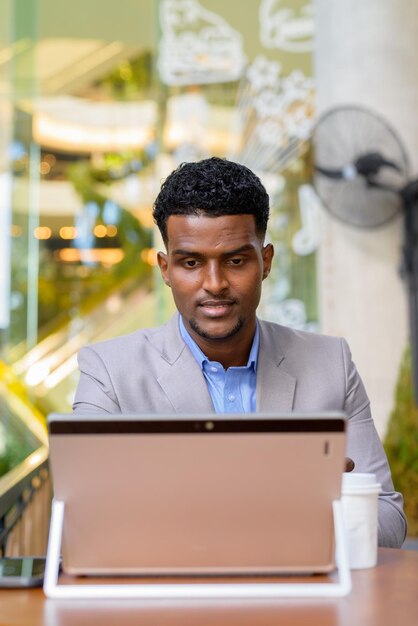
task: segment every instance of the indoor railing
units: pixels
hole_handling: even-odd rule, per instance
[[[1,556],[42,556],[46,554],[51,504],[51,488],[48,467],[48,448],[42,445],[21,463],[0,478],[0,548]]]
[[[0,362],[0,552],[2,556],[42,556],[46,551],[51,503],[51,489],[48,465],[48,443],[44,417],[39,412],[33,404],[11,368]]]

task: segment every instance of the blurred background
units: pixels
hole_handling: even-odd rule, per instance
[[[173,312],[173,303],[155,268],[156,250],[163,248],[152,221],[152,204],[163,180],[180,162],[216,155],[245,163],[261,177],[271,197],[269,236],[276,249],[274,269],[265,285],[260,316],[292,327],[347,337],[370,398],[377,430],[386,443],[398,488],[406,492],[408,516],[418,518],[418,421],[412,393],[408,299],[402,256],[405,229],[401,203],[351,185],[321,184],[314,166],[317,151],[328,167],[344,167],[366,136],[365,150],[378,149],[399,164],[400,185],[416,174],[418,163],[418,85],[415,58],[418,47],[418,2],[414,0],[315,0],[71,0],[0,0],[0,476],[0,543],[4,552],[42,552],[43,539],[32,529],[47,524],[49,495],[45,417],[50,411],[69,413],[78,379],[76,355],[82,345],[165,322]],[[22,511],[34,505],[37,522],[23,520]],[[340,111],[329,124],[329,112]],[[409,529],[418,535],[418,522]]]

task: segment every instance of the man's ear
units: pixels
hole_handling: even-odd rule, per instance
[[[157,260],[161,273],[163,280],[167,286],[171,287],[171,285],[168,276],[168,259],[167,254],[160,251],[157,254]]]
[[[271,268],[272,262],[274,255],[274,248],[272,244],[267,244],[263,249],[262,253],[263,259],[263,280],[269,275]]]

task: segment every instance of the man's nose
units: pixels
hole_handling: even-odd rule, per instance
[[[205,269],[204,276],[203,284],[203,288],[207,291],[212,293],[217,294],[223,291],[227,288],[229,284],[226,275],[219,263],[208,263]]]

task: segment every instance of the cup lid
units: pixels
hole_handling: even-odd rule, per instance
[[[342,492],[354,491],[359,492],[380,491],[381,485],[377,482],[376,475],[372,473],[367,473],[345,472],[342,476]]]

